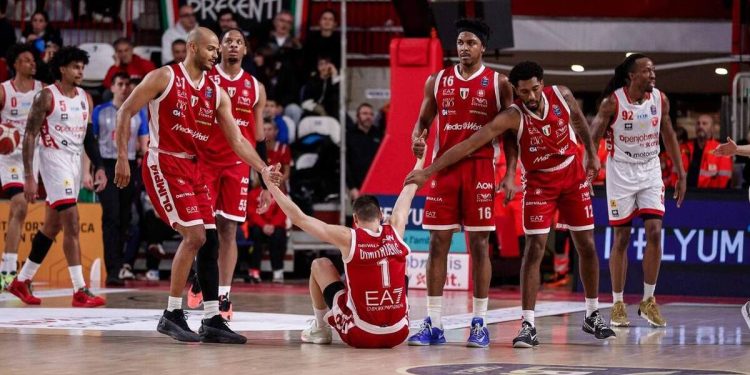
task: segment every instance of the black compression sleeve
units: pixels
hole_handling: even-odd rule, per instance
[[[91,162],[94,166],[96,170],[103,167],[103,163],[102,158],[100,153],[98,141],[94,135],[93,130],[93,126],[89,123],[87,127],[86,134],[84,140],[84,147],[85,151]]]

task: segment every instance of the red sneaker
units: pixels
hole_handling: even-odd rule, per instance
[[[13,294],[26,304],[31,305],[40,305],[42,300],[34,296],[31,284],[31,280],[27,280],[20,282],[17,277],[13,279],[12,283],[8,286],[6,290]]]
[[[90,289],[83,287],[73,294],[72,305],[74,307],[81,307],[90,308],[102,306],[106,304],[106,300],[103,298],[95,295],[88,290]]]

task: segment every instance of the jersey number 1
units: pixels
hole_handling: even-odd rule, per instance
[[[380,265],[381,269],[382,284],[383,288],[390,288],[390,284],[389,263],[387,259],[383,259],[377,262],[377,264]]]

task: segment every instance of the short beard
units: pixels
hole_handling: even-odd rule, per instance
[[[227,62],[230,64],[236,64],[240,62],[240,59],[236,58],[227,58]]]

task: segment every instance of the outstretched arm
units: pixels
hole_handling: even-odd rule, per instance
[[[397,199],[390,217],[389,222],[400,236],[403,238],[406,225],[408,221],[408,216],[412,201],[418,188],[416,184],[408,184],[402,188],[401,192]],[[422,158],[417,160],[413,170],[421,170],[424,163],[424,158]]]
[[[737,145],[731,137],[727,137],[727,142],[719,145],[712,152],[717,156],[729,156],[738,155],[743,156],[750,157],[750,144],[746,145]]]
[[[261,158],[253,147],[241,133],[232,114],[230,96],[221,88],[221,101],[217,113],[217,119],[223,133],[230,146],[233,150],[243,161],[251,166],[257,171],[261,171],[266,167],[266,163]],[[279,178],[274,178],[274,184],[278,182]],[[279,177],[279,173],[275,173]]]
[[[675,188],[674,199],[677,200],[677,207],[680,207],[684,199],[686,191],[686,173],[682,163],[682,159],[678,141],[669,114],[670,108],[670,104],[666,94],[661,93],[662,101],[662,112],[660,132],[667,152],[673,163],[678,175],[678,179]]]
[[[307,233],[320,240],[331,244],[335,246],[341,251],[344,258],[348,257],[350,251],[351,241],[351,229],[343,226],[327,224],[313,217],[306,215],[302,211],[289,197],[284,194],[272,180],[272,173],[278,173],[279,165],[267,167],[261,171],[262,177],[266,182],[269,191],[272,195],[281,209],[293,223]]]

